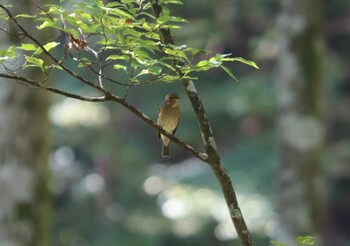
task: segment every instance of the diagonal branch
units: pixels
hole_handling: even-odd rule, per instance
[[[208,159],[207,163],[210,165],[219,182],[225,198],[231,218],[236,230],[242,245],[245,246],[253,246],[251,236],[247,227],[239,206],[235,192],[230,178],[223,164],[217,149],[215,141],[209,121],[205,112],[204,107],[195,87],[193,81],[186,79],[182,79],[182,83],[185,88],[186,93],[192,105],[200,130]],[[174,44],[174,40],[169,29],[161,29],[160,33],[163,44]],[[162,7],[159,0],[151,0],[154,16],[157,18],[162,15]],[[180,78],[183,74],[179,74]]]
[[[195,157],[207,163],[207,155],[200,152],[184,142],[179,139],[172,134],[166,131],[160,126],[155,123],[152,119],[132,105],[127,102],[122,98],[115,95],[107,91],[104,91],[105,95],[100,97],[93,97],[83,96],[71,93],[52,87],[46,85],[26,78],[14,75],[4,74],[0,73],[0,77],[14,80],[19,83],[27,86],[41,89],[45,90],[61,95],[83,101],[94,102],[114,101],[118,103],[133,113],[139,118],[158,131],[162,134],[168,137],[173,142]]]
[[[93,97],[83,96],[72,93],[67,92],[53,87],[48,86],[42,83],[34,81],[24,77],[22,77],[15,75],[4,74],[0,73],[0,77],[15,80],[16,82],[29,87],[37,88],[45,90],[67,97],[80,100],[82,101],[95,102],[100,102],[107,101],[106,97],[105,96],[97,97]]]

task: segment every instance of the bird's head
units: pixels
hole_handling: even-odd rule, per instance
[[[177,94],[173,93],[172,94],[168,94],[165,99],[166,103],[166,104],[174,106],[177,106],[180,98]]]

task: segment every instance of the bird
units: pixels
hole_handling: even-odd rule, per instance
[[[173,135],[176,131],[177,127],[179,123],[180,117],[179,97],[176,93],[172,93],[167,95],[166,96],[164,102],[163,102],[158,111],[157,119],[157,123],[158,125],[164,127],[162,128]],[[170,139],[167,137],[163,135],[158,132],[158,136],[160,140],[161,140],[163,144],[162,149],[162,157],[170,157]]]

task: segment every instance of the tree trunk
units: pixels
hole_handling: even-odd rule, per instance
[[[48,167],[49,139],[49,124],[47,116],[49,104],[49,98],[48,93],[35,90],[17,84],[12,80],[7,80],[0,77],[0,198],[0,244],[6,246],[45,246],[49,245],[50,219],[51,206],[48,185],[49,172]],[[33,8],[29,1],[22,1],[11,2],[14,6],[13,11]],[[0,45],[3,43],[13,42],[12,38],[3,36],[0,39]],[[27,76],[40,80],[35,74],[40,74],[37,70]],[[34,32],[35,24],[31,21],[31,26],[29,30]]]
[[[294,242],[296,236],[305,235],[319,235],[321,223],[321,204],[318,190],[319,180],[319,170],[320,154],[323,143],[325,130],[321,112],[322,73],[324,56],[323,31],[323,6],[321,0],[281,0],[281,11],[277,21],[277,28],[279,35],[279,45],[277,82],[276,89],[277,93],[278,113],[277,121],[279,132],[279,144],[280,160],[278,178],[279,185],[278,204],[280,224],[278,233],[283,238],[277,238],[289,243]]]

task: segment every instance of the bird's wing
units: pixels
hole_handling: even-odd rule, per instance
[[[179,118],[176,126],[172,133],[175,134],[176,131],[180,121],[181,116],[179,114]]]
[[[160,109],[159,107],[157,114],[157,123],[159,126],[159,121],[158,123],[160,114]],[[159,131],[157,131],[158,138],[161,139],[161,136]]]

